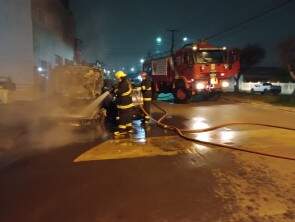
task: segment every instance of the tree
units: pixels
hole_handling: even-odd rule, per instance
[[[280,59],[283,65],[283,66],[287,68],[290,75],[293,80],[295,81],[295,37],[289,37],[278,44],[278,47]]]
[[[244,47],[244,48],[240,50],[240,57],[241,69],[239,74],[238,72],[238,76],[234,79],[236,80],[236,84],[235,91],[238,91],[239,89],[239,82],[241,75],[241,74],[260,63],[265,57],[266,53],[264,48],[263,48],[258,44],[249,44]]]

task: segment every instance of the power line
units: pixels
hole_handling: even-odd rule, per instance
[[[207,40],[212,39],[224,34],[232,31],[241,27],[242,26],[252,22],[269,14],[275,11],[284,7],[294,1],[292,0],[287,0],[277,5],[267,9],[258,14],[248,18],[248,19],[245,20],[231,26],[223,30],[213,34],[203,39]],[[179,30],[175,30],[173,29],[167,31],[171,32],[171,47],[170,52],[172,52],[174,51],[175,43],[175,33]],[[114,48],[113,50],[110,51],[114,51]]]
[[[252,22],[255,20],[265,16],[268,14],[272,13],[274,11],[282,8],[291,3],[294,0],[287,0],[277,5],[267,9],[258,14],[248,18],[248,19],[245,20],[231,26],[230,27],[218,32],[211,35],[203,39],[207,40],[212,39],[224,34],[232,31],[241,27],[242,26]],[[171,52],[175,51],[174,50],[175,44],[175,32],[178,30],[167,30],[171,32]]]
[[[242,26],[252,22],[255,20],[265,16],[266,15],[272,13],[272,12],[282,8],[291,3],[294,0],[287,0],[275,6],[265,10],[259,14],[251,17],[232,26],[221,31],[211,35],[205,38],[207,40],[215,38],[218,36],[219,36],[232,31],[236,29],[241,27]]]

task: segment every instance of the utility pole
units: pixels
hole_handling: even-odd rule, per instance
[[[171,33],[171,46],[170,53],[173,54],[174,53],[175,43],[176,32],[178,32],[178,30],[174,29],[168,29],[167,31]]]

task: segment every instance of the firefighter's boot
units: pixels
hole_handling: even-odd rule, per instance
[[[115,138],[125,137],[123,136],[127,135],[127,132],[122,132],[124,131],[120,132],[122,131],[115,131],[117,132],[113,132],[115,133],[113,134]]]

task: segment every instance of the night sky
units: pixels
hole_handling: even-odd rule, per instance
[[[74,13],[77,25],[77,37],[83,41],[83,57],[90,62],[95,61],[97,58],[116,69],[123,67],[129,68],[135,65],[139,65],[139,59],[145,56],[148,51],[154,51],[156,43],[155,38],[160,35],[164,40],[164,47],[169,46],[170,42],[169,33],[166,32],[167,28],[171,28],[180,29],[178,43],[181,43],[182,36],[187,36],[191,39],[200,39],[220,31],[226,28],[261,12],[283,1],[284,0],[249,0],[245,1],[237,0],[182,0],[178,1],[158,0],[127,0],[123,1],[113,0],[71,0],[71,8]],[[262,46],[267,49],[267,57],[262,65],[280,65],[276,56],[276,47],[278,42],[290,36],[295,36],[295,0],[287,6],[236,30],[211,40],[215,45],[234,47],[242,47],[248,43],[258,43]]]

